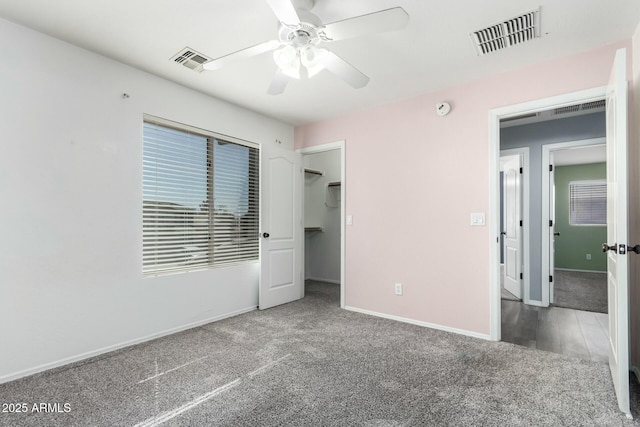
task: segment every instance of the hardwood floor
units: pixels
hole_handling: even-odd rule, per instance
[[[608,363],[608,314],[583,311],[556,307],[549,308],[529,306],[517,301],[502,300],[502,340],[507,342],[603,363]]]

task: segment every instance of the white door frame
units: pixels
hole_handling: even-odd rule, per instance
[[[490,339],[496,341],[501,340],[501,315],[499,269],[499,237],[500,233],[499,174],[500,140],[500,120],[525,114],[602,99],[606,96],[606,86],[575,92],[493,109],[489,111],[489,156],[490,224],[489,245],[490,261],[489,281],[490,287],[489,291],[490,303]]]
[[[551,153],[559,150],[601,145],[606,144],[606,137],[581,140],[564,142],[560,143],[548,144],[542,146],[542,264],[542,270],[541,274],[542,284],[542,306],[548,307],[551,302],[550,293],[550,283],[544,281],[553,274],[550,270],[550,248],[551,242],[548,225],[545,228],[545,224],[549,224],[550,219],[551,195],[549,190],[551,184],[549,179],[548,166],[550,165]]]
[[[341,250],[340,263],[340,307],[345,308],[345,258],[346,254],[345,247],[346,199],[345,195],[346,189],[346,182],[345,180],[346,174],[345,140],[295,150],[303,155],[334,150],[340,150],[341,168],[340,166],[341,174],[340,199],[341,200],[340,207],[341,226],[340,227],[341,241],[340,246]],[[303,219],[304,217],[304,187],[303,185],[301,201],[302,199]],[[302,265],[303,277],[306,277],[304,270],[304,257],[302,257]],[[303,240],[302,254],[304,254],[304,239]]]
[[[520,148],[501,150],[499,153],[500,157],[519,155],[521,158],[521,163],[523,170],[520,183],[522,206],[521,216],[523,223],[521,234],[522,268],[523,277],[522,286],[522,301],[526,304],[530,304],[530,253],[529,255],[530,248],[529,244],[530,240],[530,223],[529,219],[530,207],[530,170],[529,147],[522,147]],[[499,254],[498,256],[498,265],[499,263]]]

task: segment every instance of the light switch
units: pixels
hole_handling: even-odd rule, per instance
[[[485,226],[485,213],[471,213],[471,226]]]
[[[352,225],[353,223],[353,216],[351,215],[347,215],[346,220],[346,224],[348,225]]]

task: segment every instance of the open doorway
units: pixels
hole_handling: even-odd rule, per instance
[[[543,233],[543,260],[548,258],[548,263],[543,265],[543,277],[549,276],[548,290],[543,288],[543,301],[547,300],[553,306],[597,313],[607,313],[606,255],[601,250],[603,243],[607,241],[606,228],[607,198],[606,191],[606,147],[604,137],[589,140],[543,145],[543,164],[549,164],[549,170],[543,181],[542,198],[549,201],[543,204],[543,223],[549,223],[548,233]]]
[[[573,166],[582,161],[577,147],[581,144],[603,144],[606,131],[604,102],[592,101],[559,108],[554,108],[513,118],[501,123],[500,140],[500,162],[504,177],[501,192],[504,198],[504,206],[501,211],[505,226],[501,229],[504,238],[503,279],[505,286],[524,290],[523,277],[530,278],[530,284],[520,300],[501,297],[501,337],[503,341],[607,364],[607,324],[606,313],[599,316],[580,307],[558,307],[553,304],[554,287],[557,283],[558,275],[554,274],[554,242],[560,238],[557,226],[567,221],[556,222],[557,209],[568,208],[568,194],[563,183],[561,192],[554,185],[554,172],[559,170],[558,179],[565,180],[573,176],[575,181],[593,168]],[[504,156],[526,149],[531,155],[530,177],[519,185],[513,171],[517,171],[517,158]],[[570,256],[575,252],[588,254],[594,263],[599,255],[588,242],[575,240],[567,248],[561,247],[558,256]],[[531,268],[519,275],[520,283],[513,282],[518,278],[513,275],[523,264],[515,248],[529,248]],[[567,264],[559,275],[566,279],[562,284],[585,285],[576,281],[576,264]],[[518,213],[522,191],[516,191],[520,187],[529,190],[531,199],[528,207],[520,210],[529,213],[531,219],[524,222],[524,215]],[[528,243],[517,243],[507,235],[520,235],[526,229],[532,237]],[[599,238],[583,226],[579,226],[593,239]],[[509,233],[508,224],[523,224]],[[566,238],[573,234],[564,227]],[[557,169],[553,169],[554,159],[558,164]],[[509,208],[509,198],[515,207]],[[510,295],[519,296],[516,292],[510,291]],[[561,197],[563,203],[554,203]],[[513,254],[511,261],[506,253]],[[564,221],[564,209],[560,215]],[[607,236],[599,236],[604,242]],[[562,293],[565,288],[556,290]],[[516,264],[509,269],[509,264]]]
[[[345,284],[344,279],[344,237],[345,211],[344,206],[345,182],[344,141],[312,147],[301,150],[305,181],[303,193],[304,255],[303,271],[306,292],[321,292],[340,301],[340,306],[344,307]]]

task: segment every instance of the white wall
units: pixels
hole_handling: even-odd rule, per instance
[[[267,150],[276,138],[293,147],[293,127],[204,95],[1,19],[0,24],[0,93],[0,317],[2,340],[0,355],[0,382],[186,327],[256,308],[258,295],[259,263],[143,280],[141,271],[142,231],[141,209],[142,119],[146,113],[259,143]]]
[[[340,244],[341,240],[340,231],[340,187],[333,187],[327,190],[327,184],[331,182],[339,182],[341,178],[341,153],[338,149],[303,155],[303,167],[323,172],[323,176],[305,174],[305,227],[322,227],[323,232],[305,232],[305,279],[321,280],[334,283],[340,283]],[[331,192],[330,206],[326,205],[327,191]]]

